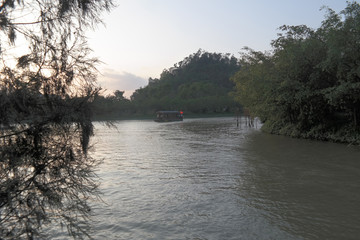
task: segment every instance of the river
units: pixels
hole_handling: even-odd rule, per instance
[[[96,131],[92,142],[94,146],[93,157],[104,160],[97,171],[101,180],[102,202],[95,204],[93,211],[94,229],[93,238],[99,239],[263,239],[360,239],[360,148],[337,144],[295,139],[262,133],[260,130],[243,126],[237,128],[235,118],[210,118],[208,119],[186,119],[182,122],[164,123],[156,123],[152,121],[121,121],[113,123],[117,128],[109,128],[100,123],[95,123]]]

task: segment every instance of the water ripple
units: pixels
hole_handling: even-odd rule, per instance
[[[161,124],[150,121],[123,121],[116,123],[116,131],[95,123],[96,131],[93,157],[104,160],[97,172],[101,178],[101,187],[104,203],[94,203],[94,239],[100,239],[345,239],[344,234],[351,240],[360,234],[358,227],[360,207],[357,203],[360,198],[360,172],[360,152],[341,145],[327,144],[290,139],[262,134],[257,130],[244,127],[238,128],[233,118],[219,118],[217,119],[187,119],[183,122]]]

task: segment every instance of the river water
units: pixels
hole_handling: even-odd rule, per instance
[[[99,123],[95,123],[96,133],[93,139],[94,149],[93,156],[104,161],[97,171],[100,177],[104,203],[100,202],[94,205],[94,239],[349,239],[359,239],[360,233],[360,148],[337,144],[294,139],[265,134],[255,128],[237,127],[234,118],[211,118],[209,119],[186,119],[182,122],[166,123],[156,123],[152,121],[120,121],[115,123],[116,128],[109,128]]]

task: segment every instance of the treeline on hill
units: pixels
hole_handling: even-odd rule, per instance
[[[240,69],[237,59],[229,54],[211,53],[201,50],[199,51],[189,56],[169,69],[165,69],[161,74],[159,79],[149,79],[149,83],[146,87],[138,89],[132,95],[130,100],[123,98],[123,91],[116,91],[113,96],[104,97],[100,96],[94,101],[94,111],[97,116],[110,116],[114,117],[134,115],[154,114],[158,110],[182,110],[188,113],[220,113],[232,111],[239,106],[229,94],[233,90],[234,84],[229,78]]]
[[[272,41],[273,52],[259,52],[249,49],[241,58],[240,62],[242,69],[231,78],[236,85],[233,96],[249,110],[252,115],[260,117],[264,123],[263,130],[272,133],[298,137],[360,144],[360,5],[355,2],[348,2],[347,7],[339,13],[335,13],[332,9],[327,9],[327,14],[320,28],[314,30],[306,26],[285,26],[281,27],[282,32],[276,40]]]

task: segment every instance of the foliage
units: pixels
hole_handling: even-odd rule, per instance
[[[234,88],[238,91],[230,93],[241,105],[245,106],[249,109],[251,109],[252,115],[260,117],[265,120],[267,116],[267,113],[270,109],[268,105],[260,104],[269,101],[272,96],[271,91],[268,90],[271,88],[272,75],[273,75],[272,71],[274,67],[271,56],[266,53],[257,52],[248,48],[244,48],[250,53],[246,54],[243,54],[240,60],[241,70],[232,76],[231,79],[235,84]]]
[[[187,112],[201,113],[212,112],[222,112],[236,106],[235,102],[228,95],[234,85],[229,79],[232,74],[239,70],[239,65],[236,58],[228,54],[210,53],[200,50],[199,51],[187,57],[172,67],[163,71],[159,79],[149,79],[149,85],[143,88],[137,89],[131,97],[132,102],[138,111],[153,113],[154,111],[164,109],[181,109]]]
[[[124,92],[122,91],[117,90],[112,94],[114,95],[105,96],[98,94],[95,98],[91,105],[91,109],[93,110],[95,120],[96,119],[101,119],[99,120],[107,119],[105,120],[114,119],[118,119],[125,116],[131,115],[134,111],[133,105],[131,103],[129,99],[127,99],[123,96]]]
[[[91,27],[100,21],[100,13],[111,8],[112,4],[110,0],[23,1],[5,0],[0,3],[1,54],[0,75],[0,239],[23,239],[48,238],[43,230],[48,226],[66,226],[70,235],[76,238],[90,237],[88,234],[89,200],[97,197],[97,182],[93,170],[97,163],[88,155],[89,140],[93,129],[91,121],[90,104],[99,91],[95,86],[95,65],[98,61],[88,57],[89,51],[83,33],[87,27]],[[21,45],[28,43],[28,50],[15,48],[18,39]]]
[[[283,26],[279,29],[283,31],[272,43],[273,49],[272,53],[262,53],[247,49],[240,61],[243,68],[234,75],[232,79],[236,86],[233,94],[236,100],[248,108],[252,115],[260,117],[265,123],[264,130],[274,133],[308,138],[323,139],[345,142],[359,142],[360,106],[360,46],[359,42],[360,36],[360,5],[355,2],[348,2],[347,7],[338,14],[327,8],[327,15],[320,28],[315,30],[303,25],[299,26]],[[339,132],[346,132],[348,137],[340,137]]]

